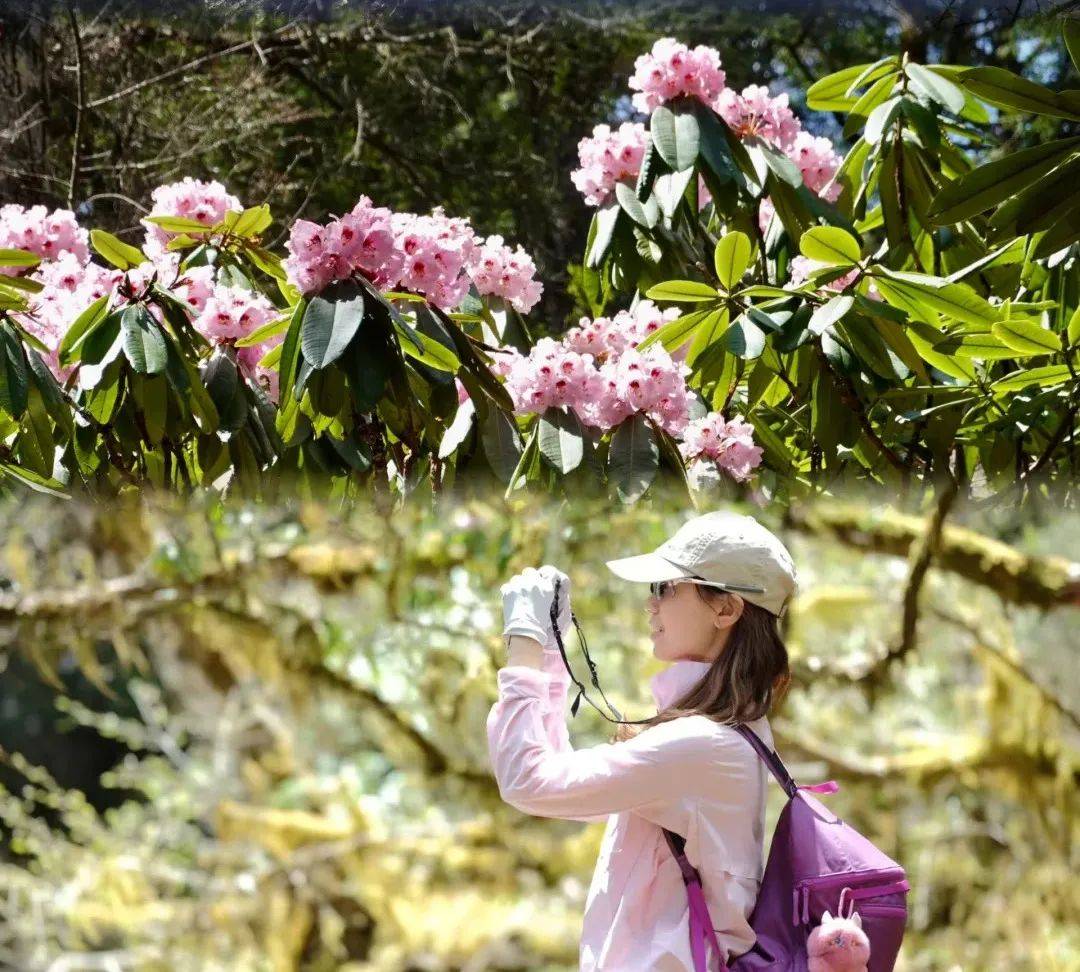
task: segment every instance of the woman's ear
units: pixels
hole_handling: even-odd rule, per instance
[[[718,610],[714,611],[714,623],[717,628],[723,628],[731,625],[741,617],[745,603],[739,595],[732,592],[724,592],[722,602]]]

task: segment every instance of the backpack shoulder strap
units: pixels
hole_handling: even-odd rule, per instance
[[[735,724],[731,727],[746,739],[751,745],[789,797],[794,797],[799,787],[774,749],[770,750],[756,733],[744,724]]]

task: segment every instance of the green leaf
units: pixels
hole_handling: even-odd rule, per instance
[[[164,371],[167,363],[167,349],[164,336],[155,320],[143,304],[135,304],[126,308],[121,315],[121,323],[124,353],[134,370],[141,374],[156,374]]]
[[[523,448],[517,427],[513,419],[500,409],[488,408],[480,420],[480,436],[482,445],[490,466],[502,482],[510,483],[522,456]]]
[[[901,96],[893,96],[875,107],[867,118],[862,137],[871,145],[877,145],[900,107]]]
[[[739,282],[750,264],[753,250],[750,238],[744,233],[737,231],[731,231],[719,240],[714,251],[714,265],[719,281],[729,291]]]
[[[168,412],[169,386],[166,376],[162,374],[151,376],[137,376],[137,381],[132,382],[132,390],[142,411],[148,441],[153,445],[159,445],[163,438]]]
[[[1047,229],[1074,209],[1080,199],[1080,194],[1074,191],[1077,178],[1080,178],[1080,153],[1068,158],[1060,165],[1002,205],[991,218],[990,225],[996,230],[999,237],[1012,233],[1016,235]]]
[[[651,228],[657,224],[660,214],[659,205],[654,195],[643,203],[638,199],[632,187],[625,183],[619,182],[614,186],[619,205],[636,223],[646,228]]]
[[[710,308],[681,316],[662,325],[637,344],[637,350],[642,350],[654,343],[660,343],[669,353],[675,351],[694,335],[696,328],[709,314],[714,313]]]
[[[665,173],[656,177],[653,186],[653,194],[659,205],[661,212],[670,218],[674,213],[683,197],[689,184],[695,173],[695,169],[691,168],[679,172]]]
[[[264,248],[246,244],[242,253],[257,267],[268,275],[280,281],[286,281],[287,277],[281,258],[276,254]]]
[[[270,226],[272,222],[272,216],[268,204],[264,204],[246,209],[241,212],[229,211],[221,221],[212,228],[214,232],[226,232],[236,237],[247,238],[257,236]]]
[[[36,254],[25,250],[9,248],[0,248],[0,267],[32,267],[36,266],[41,262],[41,258]]]
[[[1034,354],[1056,353],[1062,350],[1061,340],[1059,335],[1032,322],[1020,320],[1006,320],[993,323],[992,331],[1004,344],[1019,351]]]
[[[90,333],[97,328],[108,315],[109,294],[104,294],[96,300],[78,316],[65,333],[58,348],[58,359],[61,365],[68,365],[75,357],[74,351]]]
[[[755,169],[764,180],[766,170],[771,171],[777,178],[794,187],[800,187],[803,183],[802,174],[797,165],[786,155],[779,151],[769,143],[757,136],[751,136],[743,139],[747,152],[755,163]]]
[[[1063,364],[1026,369],[993,382],[991,388],[995,394],[1017,390],[1032,384],[1036,384],[1045,389],[1069,380],[1072,376],[1068,366]]]
[[[850,295],[841,295],[831,299],[826,303],[816,308],[810,318],[808,329],[815,334],[819,334],[845,316],[854,304],[854,297]]]
[[[852,138],[863,128],[870,113],[891,96],[897,78],[891,73],[873,83],[851,108],[848,118],[844,125],[842,132],[845,138]]]
[[[806,93],[806,103],[809,108],[820,111],[848,111],[857,99],[847,92],[852,83],[858,79],[865,83],[873,78],[865,73],[874,66],[871,62],[851,66],[817,80],[809,88]]]
[[[1080,145],[1080,135],[1045,143],[1014,153],[974,169],[948,185],[935,196],[928,213],[929,218],[937,225],[946,225],[964,220],[998,204],[1024,189],[1060,164],[1065,155]]]
[[[0,320],[0,410],[17,420],[21,417],[27,406],[28,378],[27,364],[23,348],[9,324]]]
[[[0,462],[0,472],[17,480],[33,490],[64,499],[70,499],[69,494],[65,492],[63,484],[53,478],[42,476],[30,470],[11,463]]]
[[[879,266],[874,269],[875,282],[884,297],[895,306],[905,310],[918,309],[920,304],[935,311],[965,322],[976,324],[992,324],[1000,315],[1000,311],[990,304],[964,283],[951,283],[943,278],[920,274],[889,270]]]
[[[210,231],[210,226],[193,219],[177,216],[165,215],[145,217],[144,221],[154,224],[171,233],[178,233],[183,234],[198,233],[203,234]]]
[[[1074,17],[1065,16],[1061,17],[1062,25],[1062,32],[1064,40],[1075,70],[1080,73],[1080,20]]]
[[[744,314],[733,321],[723,334],[726,347],[735,355],[746,360],[751,360],[760,356],[765,348],[765,333]]]
[[[541,455],[558,471],[564,475],[569,473],[579,466],[583,457],[583,433],[580,421],[573,410],[553,406],[548,408],[539,418],[538,443]]]
[[[1047,87],[1030,81],[1002,68],[984,66],[967,69],[959,77],[960,82],[980,98],[998,106],[1036,114],[1075,120],[1080,120],[1080,116],[1075,109],[1066,105],[1060,96]]]
[[[643,413],[638,412],[621,422],[612,433],[608,453],[608,477],[615,486],[619,498],[624,502],[634,502],[646,491],[655,478],[659,465],[659,447],[654,434]]]
[[[463,443],[476,420],[476,409],[472,398],[468,398],[459,404],[453,420],[446,430],[440,442],[437,455],[441,459],[445,459],[454,453]]]
[[[231,433],[237,432],[245,425],[247,418],[247,407],[236,363],[222,352],[216,352],[206,365],[203,374],[203,383],[219,417],[219,428],[222,432]]]
[[[337,360],[354,337],[364,317],[365,305],[363,293],[360,288],[348,282],[330,286],[320,294],[311,298],[304,314],[300,337],[303,358],[316,370],[321,370]]]
[[[919,64],[908,62],[905,67],[905,71],[912,85],[922,94],[958,115],[963,111],[965,103],[965,94],[957,85],[938,74]]]
[[[287,330],[279,361],[279,395],[280,401],[285,401],[292,389],[296,379],[298,365],[301,357],[300,348],[300,337],[307,304],[306,299],[301,298],[294,307],[288,330]]]
[[[848,233],[837,227],[813,227],[802,234],[799,245],[801,253],[808,258],[831,266],[850,266],[858,263],[860,258],[860,243]]]
[[[887,77],[896,75],[897,55],[889,55],[866,67],[848,86],[844,95],[849,98],[858,98],[857,91],[867,85],[873,86],[883,76]]]
[[[649,127],[652,140],[662,159],[676,172],[691,168],[697,160],[700,146],[700,130],[697,118],[692,108],[674,111],[666,105],[659,105],[653,112]]]
[[[742,176],[727,136],[728,130],[726,124],[708,107],[698,101],[694,109],[698,118],[700,134],[700,155],[707,167],[718,182],[725,183],[733,180],[742,183]]]
[[[1070,346],[1080,344],[1080,306],[1073,313],[1067,326],[1067,339]]]
[[[416,330],[399,317],[393,317],[393,326],[399,337],[399,343],[403,352],[409,356],[440,371],[455,372],[460,368],[460,361],[454,352],[442,343]]]
[[[125,271],[137,266],[146,261],[145,255],[138,249],[122,241],[113,235],[99,229],[91,229],[90,234],[91,244],[98,254],[118,268]]]
[[[31,351],[26,355],[32,379],[40,393],[43,404],[57,427],[70,437],[74,431],[74,424],[71,405],[53,374],[38,352]]]
[[[258,345],[286,331],[291,323],[291,314],[287,314],[270,321],[234,342],[236,347],[246,347]]]
[[[653,300],[659,300],[681,302],[701,302],[719,299],[719,294],[715,289],[706,284],[700,282],[687,280],[671,280],[654,285],[646,293],[646,297]]]
[[[590,230],[591,245],[587,246],[585,262],[588,268],[595,268],[599,267],[610,245],[621,209],[618,200],[614,199],[599,208],[594,215],[592,226]]]

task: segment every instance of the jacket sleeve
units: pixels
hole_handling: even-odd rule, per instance
[[[542,706],[544,728],[548,739],[555,750],[563,752],[572,751],[566,716],[566,700],[571,679],[560,654],[557,649],[544,648],[542,659],[543,671],[549,675],[549,684],[545,702]]]
[[[653,728],[625,742],[603,744],[584,749],[557,750],[545,730],[542,707],[549,697],[551,674],[528,666],[510,665],[498,670],[499,697],[488,714],[487,728],[492,765],[503,800],[530,815],[579,820],[602,819],[608,814],[631,810],[664,826],[669,818],[664,809],[695,791],[697,782],[705,778],[712,753],[710,740],[687,730],[687,720],[676,720]]]

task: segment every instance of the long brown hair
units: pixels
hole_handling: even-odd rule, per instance
[[[658,724],[690,715],[701,715],[722,724],[752,721],[766,715],[791,683],[788,652],[782,637],[777,616],[767,610],[744,599],[742,614],[732,629],[725,647],[698,683],[658,714],[637,725],[618,725],[613,741],[624,741]],[[726,592],[693,584],[698,596],[711,605],[720,599],[731,596]]]

